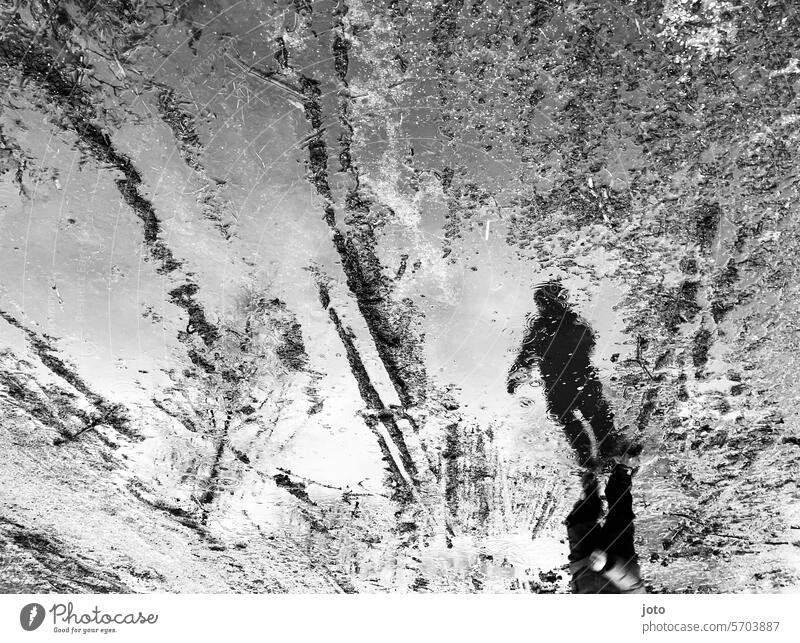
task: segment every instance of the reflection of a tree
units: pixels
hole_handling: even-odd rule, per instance
[[[201,435],[208,448],[206,457],[193,456],[185,466],[182,482],[193,484],[192,497],[201,510],[203,521],[207,520],[211,505],[221,490],[236,485],[240,467],[250,465],[251,456],[235,446],[234,436],[251,428],[248,438],[251,443],[266,443],[285,408],[293,398],[287,391],[296,383],[295,375],[302,374],[306,382],[306,392],[314,396],[314,374],[308,371],[308,362],[298,323],[281,300],[269,297],[263,290],[247,287],[242,290],[228,316],[218,324],[218,338],[208,347],[193,331],[191,324],[180,335],[192,358],[192,364],[181,371],[170,370],[168,374],[173,383],[163,398],[154,402],[189,429]],[[312,399],[309,413],[314,408]]]

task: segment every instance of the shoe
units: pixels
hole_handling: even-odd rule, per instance
[[[629,451],[623,454],[614,458],[615,466],[622,469],[627,473],[632,476],[637,472],[640,466],[640,459],[639,455],[632,455]]]
[[[640,456],[643,450],[643,444],[635,442],[629,445],[626,450],[626,453],[632,456],[632,457],[636,457]]]
[[[608,561],[606,553],[601,550],[597,549],[592,551],[589,557],[589,568],[595,572],[601,572],[605,568]]]
[[[613,463],[612,469],[617,466],[621,467],[632,475],[637,472],[641,465],[640,456],[643,450],[643,445],[636,441],[629,441],[623,438],[618,444],[616,452],[611,459]]]

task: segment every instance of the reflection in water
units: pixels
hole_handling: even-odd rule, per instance
[[[538,365],[544,384],[548,410],[563,428],[580,464],[588,470],[583,479],[583,493],[566,520],[569,541],[573,591],[577,593],[645,593],[633,541],[634,530],[631,488],[636,448],[621,454],[622,442],[614,428],[613,414],[603,395],[601,383],[589,359],[596,342],[592,329],[580,320],[568,303],[568,291],[556,281],[540,285],[533,295],[539,312],[529,326],[518,356],[509,372],[508,391],[512,394],[534,366]],[[605,488],[608,510],[605,521],[601,523],[603,508],[595,472],[599,461],[609,462],[615,455],[616,463]],[[575,413],[580,413],[592,429],[587,428]]]
[[[591,442],[596,441],[600,457],[606,461],[614,452],[617,440],[612,412],[602,393],[602,385],[589,359],[596,342],[593,332],[568,305],[568,291],[559,282],[548,282],[538,287],[534,295],[538,311],[528,328],[518,356],[509,373],[508,392],[513,393],[532,368],[538,364],[544,383],[548,409],[562,427],[582,466],[593,466],[595,461]],[[592,435],[587,431],[576,412],[580,413],[592,428]]]
[[[572,573],[572,588],[575,593],[595,593],[612,594],[645,593],[634,545],[634,516],[631,490],[633,469],[623,464],[617,464],[610,476],[605,489],[605,494],[609,509],[605,520],[601,525],[602,506],[597,479],[593,473],[584,474],[584,492],[566,519],[570,550],[570,569]]]

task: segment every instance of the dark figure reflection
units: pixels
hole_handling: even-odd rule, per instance
[[[562,427],[576,454],[579,464],[587,470],[582,479],[583,493],[566,520],[570,549],[570,564],[573,591],[577,593],[645,593],[634,545],[634,517],[631,491],[632,477],[637,468],[640,446],[626,446],[615,430],[613,414],[603,394],[601,383],[590,359],[596,342],[593,332],[569,306],[567,290],[558,282],[549,282],[537,288],[534,295],[538,313],[529,324],[518,356],[509,372],[508,391],[512,394],[533,368],[538,367],[544,384],[548,411]],[[603,505],[596,473],[601,462],[614,466],[604,490],[609,510],[603,521]]]
[[[593,330],[582,322],[569,305],[567,290],[557,282],[549,282],[538,287],[533,296],[539,312],[529,325],[518,356],[509,373],[507,390],[512,394],[529,371],[538,365],[544,383],[548,410],[561,425],[582,466],[593,466],[595,462],[592,452],[592,440],[576,412],[580,413],[593,432],[600,458],[607,460],[613,456],[615,449],[614,419],[608,403],[603,396],[602,385],[590,361],[590,357],[595,345]]]
[[[636,469],[636,455],[632,452],[619,457],[605,487],[605,493],[608,509],[605,521],[601,523],[603,511],[598,482],[593,471],[584,475],[582,496],[575,505],[566,520],[570,551],[569,558],[573,593],[625,594],[646,593],[642,579],[634,544],[634,522],[633,501],[631,491],[633,475]]]

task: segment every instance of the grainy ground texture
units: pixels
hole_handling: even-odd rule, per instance
[[[642,466],[635,479],[636,544],[650,592],[779,592],[800,590],[799,424],[800,262],[799,162],[800,6],[788,0],[357,0],[319,1],[3,0],[0,20],[0,592],[568,592],[565,519],[579,491],[579,466],[558,422],[548,413],[541,373],[530,368],[508,393],[507,377],[536,314],[535,287],[556,279],[568,292],[572,309],[595,336],[591,360],[620,435],[643,444]]]

